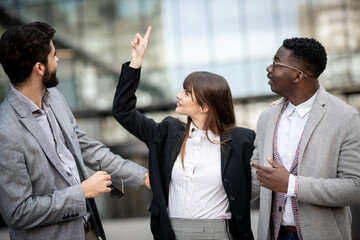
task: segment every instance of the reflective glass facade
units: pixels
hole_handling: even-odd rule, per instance
[[[357,67],[360,63],[360,20],[359,16],[360,2],[355,0],[272,0],[266,1],[258,0],[133,0],[3,0],[0,4],[3,14],[22,23],[39,20],[49,22],[57,31],[55,40],[60,60],[58,75],[61,81],[60,88],[68,100],[73,110],[105,110],[111,108],[113,94],[122,62],[130,60],[130,42],[136,32],[144,33],[148,25],[153,25],[153,30],[143,68],[143,77],[138,95],[140,106],[153,105],[166,101],[175,103],[175,95],[182,87],[182,82],[188,73],[199,70],[212,71],[224,76],[229,82],[235,98],[257,97],[272,94],[268,87],[265,68],[270,64],[273,56],[283,39],[295,36],[314,37],[324,44],[329,54],[329,64],[322,78],[323,84],[329,89],[337,89],[341,91],[352,91],[360,86],[360,71]],[[0,82],[3,96],[8,84],[7,77],[2,74]],[[10,25],[2,20],[0,32]]]

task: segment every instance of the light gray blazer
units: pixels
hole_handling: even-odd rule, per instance
[[[330,240],[351,239],[351,215],[349,205],[360,204],[360,119],[359,114],[355,109],[327,92],[321,85],[319,92],[311,110],[309,118],[305,127],[299,156],[298,175],[298,186],[299,216],[301,228],[304,239],[322,239]],[[285,100],[283,98],[277,105],[266,110],[259,116],[254,154],[251,160],[270,167],[265,157],[272,157],[273,135],[276,122]],[[260,209],[258,227],[258,239],[270,239],[270,223],[272,199],[272,191],[259,186],[256,174],[256,170],[252,167],[252,201],[260,195]]]
[[[42,130],[28,108],[18,98],[9,87],[7,95],[0,107],[0,211],[9,228],[11,239],[84,239],[83,216],[87,215],[86,203],[81,186],[68,176],[61,163],[55,150],[51,146]],[[80,172],[86,179],[88,175],[85,165],[94,170],[98,170],[97,160],[101,160],[103,169],[113,176],[121,177],[128,186],[138,188],[142,183],[146,169],[136,164],[110,152],[104,145],[87,137],[86,133],[80,130],[72,113],[63,97],[56,88],[49,89],[51,102],[50,106],[62,130],[68,147],[77,163]],[[115,177],[111,180],[116,181]]]

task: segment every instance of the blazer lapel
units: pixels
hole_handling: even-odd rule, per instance
[[[68,145],[72,145],[67,147],[69,147],[73,148],[73,144],[69,144],[69,142],[72,143],[72,137],[74,134],[75,130],[72,126],[70,121],[67,121],[66,112],[62,109],[64,108],[60,108],[55,104],[54,104],[52,100],[50,103],[50,107],[60,127]]]
[[[56,99],[51,94],[52,98],[50,100],[50,107],[63,134],[66,142],[67,147],[72,154],[80,171],[82,175],[82,180],[86,179],[88,176],[86,168],[82,160],[81,152],[78,151],[73,140],[74,136],[76,132],[75,128],[71,122],[65,109],[61,103],[55,103]]]
[[[318,96],[313,104],[310,114],[304,129],[302,141],[300,148],[299,157],[299,161],[298,171],[299,173],[302,156],[311,137],[315,129],[323,117],[325,113],[324,107],[322,106],[326,104],[326,97],[327,93],[324,87],[320,85],[319,90]]]
[[[221,141],[225,141],[226,142],[222,143],[220,147],[221,151],[221,173],[223,177],[229,158],[229,155],[231,151],[231,143],[232,141],[231,134],[232,133],[228,132],[226,133],[220,137]]]
[[[266,157],[270,157],[272,160],[273,156],[273,139],[275,127],[280,113],[285,103],[286,99],[282,98],[280,101],[280,103],[272,107],[273,109],[268,119],[266,129],[269,129],[266,131],[264,142],[264,155],[265,159],[260,159],[260,163],[262,160],[264,165],[270,166],[270,164],[266,161]]]
[[[18,114],[20,119],[19,120],[24,126],[33,136],[37,141],[48,159],[52,164],[71,186],[71,180],[67,176],[65,169],[64,169],[60,160],[55,150],[43,132],[43,131],[30,111],[17,97],[10,89],[8,95],[8,99],[10,103],[14,109]]]
[[[172,169],[177,158],[180,152],[182,144],[182,140],[184,139],[185,131],[181,131],[181,132],[176,133],[173,138],[173,144],[171,144],[171,149],[169,154],[166,154],[166,158],[170,159],[169,160],[164,162],[165,178],[165,186],[164,191],[165,196],[168,196],[169,192],[169,188],[171,177]],[[168,204],[167,199],[166,197],[166,205]]]
[[[185,137],[185,131],[183,131],[175,134],[176,138],[175,136],[174,141],[173,148],[170,154],[170,159],[168,167],[167,165],[169,176],[169,180],[170,182],[170,177],[173,166],[180,152],[184,137]]]

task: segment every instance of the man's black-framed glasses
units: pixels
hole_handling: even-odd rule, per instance
[[[116,177],[120,179],[121,183],[121,186],[115,186],[112,184],[108,187],[111,189],[110,196],[111,198],[116,199],[120,198],[124,196],[124,186],[123,179],[121,177],[117,176]],[[99,166],[99,170],[102,171],[101,165],[101,161],[99,160],[97,160]]]

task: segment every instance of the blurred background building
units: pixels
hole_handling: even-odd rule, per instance
[[[160,120],[167,115],[175,115],[176,93],[182,89],[182,82],[189,73],[199,70],[210,71],[224,76],[228,81],[233,92],[238,124],[255,130],[258,116],[277,96],[272,93],[267,83],[266,70],[283,39],[296,36],[317,38],[328,51],[328,65],[321,77],[322,84],[330,91],[359,110],[360,102],[360,0],[164,0],[0,0],[0,35],[11,26],[34,21],[46,21],[57,30],[54,41],[60,60],[57,71],[60,82],[58,88],[65,96],[78,121],[79,126],[93,138],[104,142],[113,152],[147,166],[147,148],[123,129],[111,116],[112,101],[122,63],[130,60],[131,47],[130,42],[137,31],[143,35],[150,24],[153,28],[142,70],[142,78],[137,95],[139,109],[156,120]],[[126,188],[125,197],[119,200],[110,199],[107,195],[96,198],[103,219],[149,216],[147,209],[151,199],[151,191],[144,188],[137,191]],[[10,81],[0,68],[0,102],[4,98]],[[354,224],[360,225],[360,211],[358,206],[353,206]],[[355,236],[360,239],[359,228],[353,227]]]

